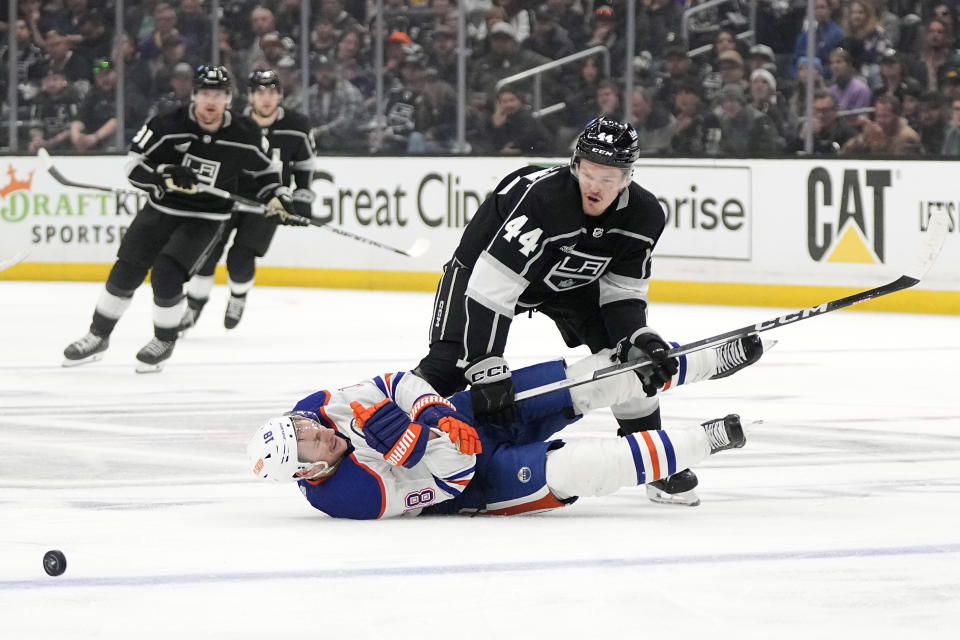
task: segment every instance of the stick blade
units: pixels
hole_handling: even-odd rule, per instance
[[[949,217],[946,210],[938,210],[930,216],[920,251],[919,251],[914,264],[903,274],[919,281],[924,277],[935,262],[941,250],[949,230]]]
[[[53,167],[53,162],[48,152],[45,148],[41,147],[37,151],[37,156],[43,164],[46,170],[50,171],[48,170]]]
[[[406,252],[410,257],[419,257],[425,254],[430,249],[430,241],[426,238],[422,237],[417,239],[414,243]]]

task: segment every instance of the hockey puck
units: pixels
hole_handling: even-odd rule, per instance
[[[60,550],[50,550],[45,553],[43,557],[43,567],[46,573],[51,576],[58,576],[64,573],[66,569],[67,563],[65,556]]]

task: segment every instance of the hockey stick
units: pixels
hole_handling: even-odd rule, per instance
[[[915,265],[906,273],[887,284],[815,306],[781,315],[768,321],[742,327],[670,349],[667,357],[675,357],[698,351],[806,319],[851,306],[912,287],[920,282],[933,264],[939,254],[948,231],[948,218],[946,212],[938,212],[932,215]],[[614,364],[576,378],[566,379],[517,393],[516,402],[588,383],[600,379],[641,368],[652,363],[648,359]]]
[[[418,238],[410,248],[406,250],[396,248],[362,236],[334,227],[325,222],[310,218],[308,223],[313,226],[320,227],[342,236],[380,248],[410,257],[418,257],[424,255],[430,246],[429,240],[425,238]],[[40,148],[37,153],[49,173],[56,181],[65,186],[95,190],[124,195],[138,193],[134,191],[73,181],[68,178],[56,167],[46,149]],[[198,183],[198,190],[233,202],[235,211],[260,215],[266,215],[266,206],[261,203],[203,183]]]
[[[25,249],[19,252],[10,258],[2,260],[0,260],[0,272],[4,271],[22,262],[29,254],[29,250]]]

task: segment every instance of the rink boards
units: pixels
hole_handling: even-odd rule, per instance
[[[910,267],[931,212],[944,209],[950,218],[950,232],[940,258],[928,276],[916,289],[868,303],[868,308],[960,314],[960,193],[955,182],[955,163],[940,161],[709,160],[643,159],[633,177],[659,197],[668,221],[655,256],[651,297],[662,301],[803,307],[892,280]],[[281,228],[257,275],[259,285],[431,291],[472,213],[506,173],[525,164],[557,164],[566,159],[476,158],[356,158],[319,157],[315,177],[314,217],[351,232],[403,250],[422,237],[430,240],[430,250],[413,259],[315,228]],[[0,260],[29,248],[28,259],[0,275],[0,279],[37,280],[104,280],[119,243],[143,199],[142,193],[112,194],[63,186],[52,180],[36,157],[5,157],[0,175]],[[55,158],[60,171],[75,181],[128,189],[122,156],[72,157]]]

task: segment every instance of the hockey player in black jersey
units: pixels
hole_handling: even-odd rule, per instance
[[[252,72],[249,77],[249,104],[245,113],[255,121],[268,141],[272,160],[281,162],[283,184],[291,189],[296,182],[293,198],[299,215],[309,218],[314,195],[310,188],[315,162],[315,145],[307,118],[300,113],[280,106],[283,96],[281,83],[276,72],[271,69]],[[224,326],[230,330],[239,323],[245,307],[246,297],[254,282],[256,258],[265,256],[280,221],[274,219],[235,213],[218,244],[205,263],[187,284],[187,306],[180,324],[181,332],[194,326],[209,297],[214,281],[215,266],[222,255],[232,228],[236,230],[226,261],[230,294],[224,318]]]
[[[414,371],[446,397],[470,383],[473,411],[489,422],[509,424],[515,414],[514,389],[504,351],[513,315],[536,310],[552,318],[569,348],[584,344],[593,352],[613,347],[621,360],[650,358],[655,364],[639,371],[646,396],[612,407],[622,435],[661,428],[657,391],[678,372],[678,360],[666,358],[667,342],[647,324],[647,297],[652,255],[665,224],[665,215],[655,195],[632,181],[632,168],[639,155],[637,134],[630,124],[602,117],[589,123],[579,138],[569,166],[549,168],[525,167],[506,176],[477,210],[445,270],[436,294],[430,334],[430,351]],[[757,336],[717,347],[715,378],[727,375],[759,359],[763,348]],[[650,489],[651,500],[692,505],[699,502],[693,490],[698,480],[691,470],[683,470]]]
[[[184,307],[183,284],[204,262],[217,243],[231,216],[232,202],[197,189],[200,182],[237,194],[248,182],[255,185],[254,197],[266,203],[269,215],[285,219],[296,215],[291,192],[281,184],[280,172],[267,155],[268,146],[258,127],[247,118],[235,117],[228,109],[231,97],[231,82],[226,68],[219,66],[198,67],[192,103],[149,120],[133,139],[127,177],[133,185],[146,191],[149,199],[132,222],[119,247],[116,261],[96,306],[89,332],[64,350],[66,367],[99,359],[108,346],[110,333],[130,303],[134,292],[150,272],[154,299],[153,317],[154,337],[137,354],[138,372],[157,371],[173,352]]]

